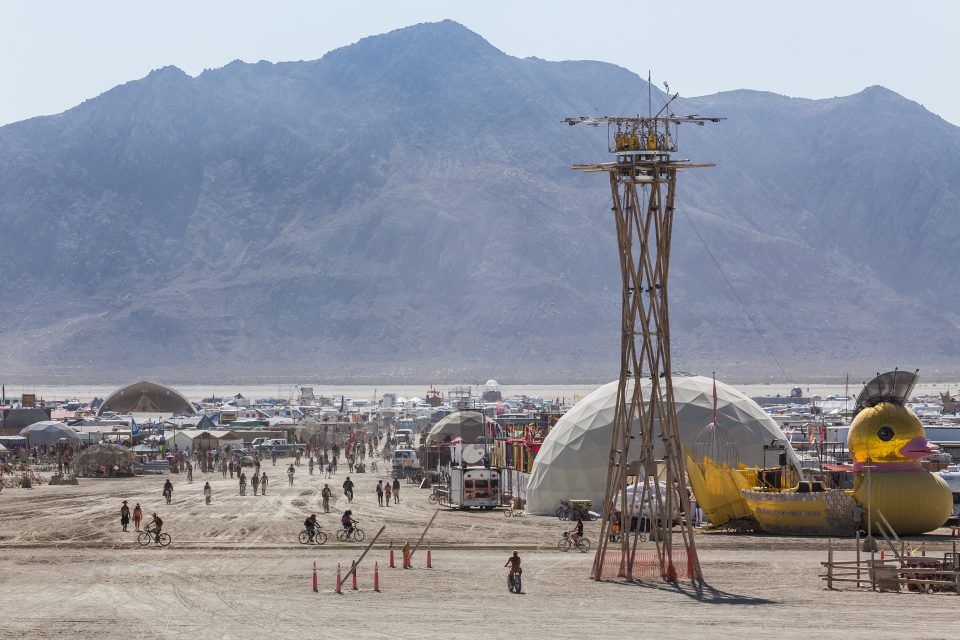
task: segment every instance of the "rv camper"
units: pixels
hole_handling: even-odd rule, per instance
[[[450,507],[465,509],[475,507],[486,509],[492,509],[500,505],[500,476],[498,471],[482,467],[459,467],[453,466],[450,471],[449,502]]]

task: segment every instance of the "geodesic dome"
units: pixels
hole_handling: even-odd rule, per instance
[[[614,381],[599,388],[581,400],[560,419],[544,442],[534,462],[527,490],[527,511],[536,514],[553,514],[562,499],[591,499],[594,511],[601,512],[606,481],[618,382]],[[799,470],[799,460],[779,426],[753,401],[732,387],[717,381],[718,409],[717,432],[739,452],[740,462],[748,466],[778,465],[778,451],[764,452],[762,447],[776,440],[787,447],[788,464]],[[673,375],[673,388],[682,445],[692,447],[706,426],[713,421],[713,380],[707,377]],[[664,454],[658,438],[654,437],[654,455],[658,458]],[[629,463],[637,462],[639,455],[638,446],[631,446]],[[649,388],[649,380],[642,380],[644,387]],[[628,386],[628,396],[632,391],[632,381]]]
[[[56,445],[62,440],[72,444],[76,444],[81,442],[81,438],[74,429],[61,422],[49,420],[34,423],[22,429],[19,434],[27,439],[28,443],[31,447],[42,445]]]
[[[86,476],[91,470],[101,466],[111,470],[115,465],[121,472],[129,472],[136,460],[135,454],[127,448],[111,443],[100,443],[84,449],[73,458],[72,465],[75,475],[82,477]]]

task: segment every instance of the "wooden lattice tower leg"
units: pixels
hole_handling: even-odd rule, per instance
[[[655,542],[661,579],[673,581],[683,574],[701,582],[702,576],[693,536],[685,470],[672,388],[667,287],[677,168],[669,162],[644,162],[625,166],[621,163],[604,166],[610,177],[622,279],[622,320],[620,373],[601,529],[591,577],[602,580],[606,564],[619,562],[618,576],[631,580],[642,577],[635,572],[634,561],[641,527],[630,533],[631,512],[627,491],[630,460],[639,460],[632,484],[633,495],[645,497],[643,512],[650,515],[650,533]],[[618,498],[623,532],[617,553],[609,547],[610,515]],[[684,554],[675,553],[673,515],[680,516],[679,537]],[[654,457],[655,438],[661,441],[664,456],[660,462]],[[640,379],[650,380],[646,396]],[[664,480],[667,491],[661,491],[659,480]]]

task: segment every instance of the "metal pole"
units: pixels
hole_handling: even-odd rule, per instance
[[[425,528],[416,544],[409,554],[407,558],[412,558],[413,554],[415,553],[422,542],[427,532],[431,526],[440,510],[440,508],[438,507]]]
[[[342,577],[337,586],[342,586],[343,581],[355,573],[357,568],[375,542],[376,542],[385,530],[385,525],[383,525],[360,556],[358,560],[353,563],[351,569]]]

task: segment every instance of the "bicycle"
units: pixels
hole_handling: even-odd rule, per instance
[[[311,534],[309,530],[305,529],[300,532],[298,539],[301,544],[308,544],[312,542],[321,545],[327,541],[328,537],[326,534],[318,529]]]
[[[508,576],[508,591],[516,594],[520,594],[522,590],[521,579],[521,573],[515,573]]]
[[[172,540],[170,535],[164,532],[159,534],[159,536],[154,535],[152,532],[145,531],[141,531],[136,539],[140,545],[146,546],[153,542],[157,543],[160,546],[165,547],[169,545]]]
[[[575,544],[568,531],[564,531],[558,545],[559,549],[564,552],[569,551],[571,547],[575,546],[582,553],[586,553],[590,548],[590,542],[586,537],[582,536],[578,537]]]
[[[167,504],[171,504],[172,496],[172,492],[168,491],[162,492]]]
[[[345,528],[341,528],[336,535],[338,541],[343,542],[347,541],[351,537],[358,542],[363,542],[365,535],[363,530],[358,527],[354,527],[351,533]]]

